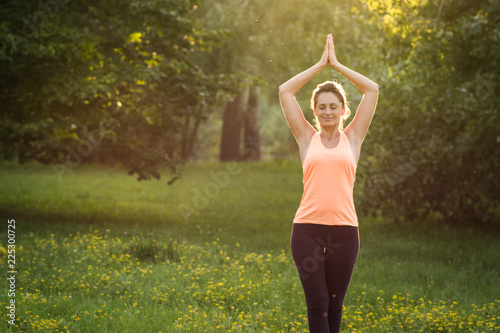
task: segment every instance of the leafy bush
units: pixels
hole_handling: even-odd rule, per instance
[[[500,155],[498,151],[500,127],[498,108],[500,104],[500,42],[500,3],[483,1],[473,2],[458,1],[448,2],[440,9],[435,1],[424,4],[408,2],[397,4],[391,1],[369,2],[373,13],[372,19],[380,23],[385,35],[375,42],[381,45],[381,57],[376,60],[388,70],[380,75],[381,97],[377,114],[363,149],[370,155],[361,159],[362,177],[362,195],[358,206],[365,213],[379,209],[397,219],[401,217],[416,220],[432,216],[444,219],[450,223],[473,223],[498,222],[498,208],[500,204],[500,179],[496,174],[500,167]]]

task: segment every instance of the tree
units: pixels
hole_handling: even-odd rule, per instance
[[[224,125],[221,148],[233,145],[239,147],[237,154],[235,149],[233,159],[249,157],[258,158],[262,141],[256,125],[247,123],[259,119],[260,101],[270,100],[272,105],[277,103],[277,87],[291,76],[308,67],[319,58],[327,33],[334,32],[346,55],[359,55],[366,52],[359,44],[362,29],[358,28],[359,13],[350,10],[359,5],[359,1],[304,0],[252,1],[239,0],[231,1],[207,0],[197,13],[198,17],[211,29],[225,29],[231,32],[232,38],[228,38],[207,57],[202,60],[200,66],[211,73],[245,73],[248,77],[259,79],[248,84],[252,91],[260,90],[258,101],[255,108],[248,105],[242,106],[240,112],[245,114],[242,121],[234,119],[242,128],[236,131],[233,123]],[[228,111],[233,110],[229,104],[225,110],[224,119],[230,121]],[[221,160],[229,159],[227,152],[221,150]],[[241,88],[238,99],[245,98],[245,88]],[[323,80],[331,79],[326,72],[322,76]],[[227,128],[231,128],[232,136],[228,135]],[[254,142],[250,147],[243,142]],[[311,90],[309,84],[303,91]],[[287,132],[287,139],[294,140]],[[239,113],[234,113],[237,118]]]
[[[260,136],[259,132],[260,124],[260,86],[251,86],[249,90],[248,106],[244,114],[245,119],[244,124],[244,143],[245,153],[244,160],[260,160],[261,155],[260,144]]]
[[[375,21],[384,33],[376,43],[381,45],[381,56],[376,61],[387,70],[384,76],[380,76],[381,98],[375,120],[377,126],[372,126],[370,138],[363,150],[370,152],[360,165],[363,171],[363,193],[359,207],[376,207],[398,219],[422,220],[433,214],[453,223],[477,223],[492,222],[498,218],[500,201],[500,179],[495,175],[500,166],[498,150],[500,127],[498,107],[500,103],[500,45],[498,38],[500,31],[500,3],[493,1],[395,1],[368,1]]]
[[[220,160],[225,161],[238,160],[242,159],[241,148],[241,135],[244,122],[244,114],[246,113],[249,93],[248,85],[243,90],[236,95],[233,100],[227,103],[223,117],[223,122],[220,155]]]
[[[192,20],[192,12],[198,8],[198,1],[189,0],[109,1],[59,1],[49,0],[45,2],[24,2],[10,1],[0,7],[0,65],[3,69],[0,75],[0,104],[2,108],[0,131],[1,159],[18,159],[21,163],[32,160],[52,165],[62,175],[84,161],[94,159],[111,159],[124,164],[131,174],[138,173],[139,179],[159,178],[158,166],[167,166],[174,171],[189,155],[200,122],[204,120],[213,105],[226,98],[233,84],[232,75],[207,75],[193,61],[193,54],[209,51],[211,46],[224,36],[215,31],[206,30]]]

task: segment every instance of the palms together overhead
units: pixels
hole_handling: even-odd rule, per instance
[[[338,63],[338,62],[335,51],[334,46],[332,34],[330,34],[327,36],[328,56],[329,64],[333,67],[335,67]]]
[[[332,34],[329,34],[326,39],[324,51],[320,60],[319,63],[322,67],[327,67],[329,64],[333,67],[339,63],[337,59],[334,47],[333,38]]]
[[[279,91],[281,105],[286,119],[295,138],[298,144],[302,162],[303,160],[312,136],[316,132],[309,122],[305,118],[300,107],[295,98],[296,93],[302,88],[304,84],[310,80],[329,65],[356,86],[363,94],[362,100],[353,119],[344,131],[349,138],[356,161],[358,160],[361,146],[371,122],[376,106],[378,98],[378,85],[369,79],[345,66],[338,61],[335,50],[332,36],[330,33],[326,39],[324,50],[320,60],[315,65],[296,75],[280,86]]]

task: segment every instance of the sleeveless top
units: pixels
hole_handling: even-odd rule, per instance
[[[359,226],[353,200],[353,192],[356,170],[356,162],[347,135],[341,131],[338,144],[334,149],[326,148],[321,140],[319,131],[312,136],[302,167],[303,171],[303,182],[304,192],[293,222],[298,223],[309,223],[329,225]]]

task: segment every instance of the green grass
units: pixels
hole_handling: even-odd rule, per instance
[[[186,167],[181,178],[171,186],[166,185],[167,180],[138,182],[120,169],[83,165],[60,177],[52,168],[35,165],[5,165],[0,168],[0,208],[4,221],[1,231],[0,264],[7,271],[7,219],[16,219],[16,286],[17,322],[14,327],[8,324],[4,309],[0,331],[17,332],[308,332],[303,294],[289,248],[291,225],[302,191],[300,164],[285,161],[238,164],[231,163],[193,164]],[[343,330],[351,332],[493,332],[500,329],[499,231],[463,227],[457,228],[427,223],[392,225],[381,219],[360,217],[361,249],[345,303]],[[0,300],[3,309],[10,299],[5,285]]]

